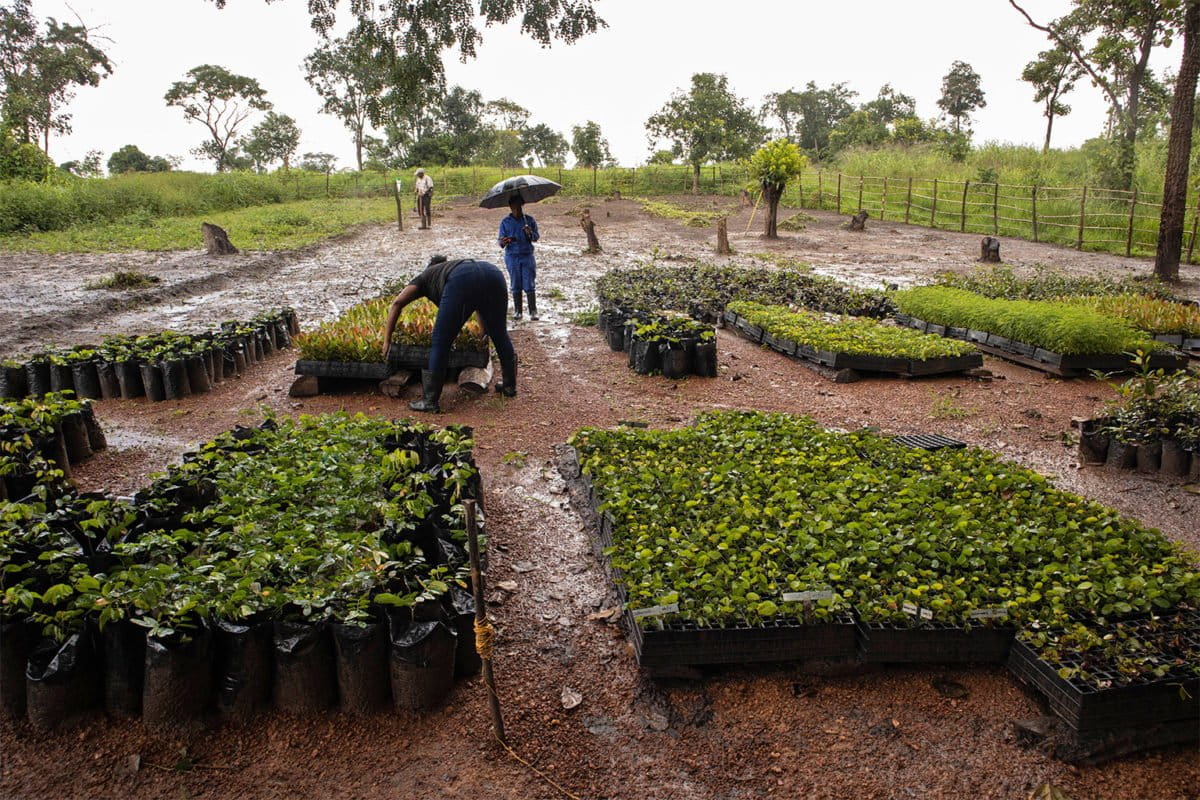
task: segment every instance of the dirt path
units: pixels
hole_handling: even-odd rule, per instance
[[[940,431],[1000,452],[1199,548],[1200,500],[1172,483],[1075,467],[1074,451],[1061,442],[1071,418],[1092,412],[1110,392],[1092,381],[1059,381],[987,358],[998,379],[988,382],[956,378],[835,385],[793,363],[723,332],[719,338],[721,378],[675,382],[632,374],[592,329],[570,328],[566,314],[589,303],[590,279],[608,267],[631,263],[657,246],[660,253],[701,254],[712,234],[647,218],[628,200],[596,205],[606,255],[593,259],[576,256],[581,235],[565,201],[537,208],[545,242],[539,254],[539,282],[547,313],[541,324],[523,323],[513,332],[521,363],[520,395],[513,400],[462,397],[448,389],[441,421],[475,426],[492,547],[489,582],[515,581],[518,589],[491,595],[500,635],[497,665],[511,739],[523,757],[580,797],[591,798],[1022,798],[1048,780],[1075,798],[1196,798],[1200,767],[1195,750],[1176,749],[1095,768],[1073,769],[1013,742],[1010,722],[1043,712],[1001,669],[887,669],[831,678],[810,674],[795,666],[718,670],[701,683],[653,683],[642,677],[618,628],[586,616],[611,604],[607,582],[552,465],[552,448],[580,426],[639,420],[658,426],[680,425],[708,408],[754,408],[809,414],[826,424],[846,428],[873,423],[887,432]],[[545,798],[562,796],[489,740],[482,682],[460,681],[446,707],[424,717],[383,713],[364,720],[336,714],[297,719],[271,713],[245,727],[221,727],[181,741],[154,739],[136,722],[94,719],[77,730],[42,736],[8,723],[0,724],[0,797],[163,797]],[[113,447],[78,470],[82,486],[127,493],[193,443],[256,418],[264,404],[278,413],[314,413],[342,409],[401,416],[405,405],[374,394],[326,396],[298,401],[287,398],[292,356],[283,352],[248,376],[201,397],[159,404],[108,401],[97,408]],[[449,212],[431,233],[369,229],[310,253],[281,257],[254,288],[235,278],[187,310],[189,320],[220,306],[220,319],[278,292],[312,320],[372,292],[366,281],[408,273],[433,251],[490,253],[494,215],[467,209]],[[823,271],[856,266],[838,236],[884,273],[892,236],[852,239],[831,221],[801,254]],[[941,258],[966,266],[978,239],[946,235]],[[103,327],[161,322],[152,306],[105,317]],[[947,265],[933,256],[911,257],[891,278],[913,277]],[[931,679],[944,675],[966,686],[969,696],[953,701],[934,690]],[[221,767],[182,773],[157,768],[175,763],[182,745],[196,762]],[[559,699],[564,685],[584,694],[580,708],[563,712]],[[746,253],[766,250],[761,240],[734,241]],[[1084,269],[1090,256],[1062,251],[1076,259],[1060,266]],[[1050,261],[1060,250],[1031,247],[1035,257]],[[132,755],[141,755],[141,770],[127,768]]]

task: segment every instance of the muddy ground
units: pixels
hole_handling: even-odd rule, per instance
[[[496,664],[510,737],[518,754],[567,790],[558,790],[496,745],[488,735],[486,700],[479,678],[458,683],[446,707],[423,717],[385,713],[363,720],[335,713],[298,719],[272,713],[245,727],[223,726],[180,740],[154,738],[138,722],[91,719],[72,731],[36,736],[23,725],[0,724],[0,796],[18,798],[129,797],[549,798],[575,796],[587,798],[1023,798],[1048,781],[1075,798],[1195,798],[1200,796],[1200,753],[1194,748],[1172,749],[1091,768],[1072,768],[1015,742],[1011,722],[1045,712],[999,668],[881,669],[854,675],[820,676],[800,665],[717,670],[699,682],[653,682],[640,673],[618,627],[587,616],[612,605],[608,585],[552,464],[553,447],[581,425],[636,420],[659,426],[680,425],[709,408],[753,408],[809,414],[827,425],[848,428],[870,423],[892,433],[938,431],[996,451],[1053,477],[1059,485],[1116,507],[1200,549],[1200,499],[1169,481],[1078,467],[1070,440],[1070,418],[1088,416],[1113,395],[1109,387],[1090,380],[1060,381],[988,357],[994,380],[951,378],[911,381],[873,379],[842,386],[724,332],[719,335],[721,378],[673,382],[631,373],[594,331],[569,325],[570,312],[592,304],[591,280],[605,270],[652,256],[711,257],[714,233],[648,217],[631,201],[596,202],[593,212],[605,254],[583,257],[574,199],[531,207],[543,231],[538,266],[543,321],[519,323],[513,333],[521,364],[519,396],[510,400],[445,393],[441,421],[475,426],[492,547],[489,582],[515,581],[516,591],[495,593],[490,610],[500,631]],[[499,258],[493,237],[499,213],[459,206],[440,214],[432,231],[373,227],[298,253],[245,255],[217,261],[196,253],[64,257],[0,256],[0,352],[94,340],[104,333],[193,326],[253,314],[265,304],[290,303],[308,324],[328,317],[414,271],[434,252]],[[210,394],[175,402],[107,401],[97,407],[112,447],[78,469],[80,485],[126,495],[190,446],[263,413],[317,413],[341,408],[402,416],[407,407],[373,392],[289,399],[293,354],[281,352],[241,380],[224,383]],[[914,281],[944,269],[968,269],[978,251],[978,238],[883,222],[860,236],[840,229],[841,218],[819,213],[803,232],[769,243],[742,233],[748,211],[731,220],[736,261],[749,263],[751,253],[776,252],[810,262],[820,272],[867,284]],[[1076,272],[1147,273],[1149,263],[1005,239],[1004,259],[1020,269],[1041,263]],[[80,285],[120,266],[162,276],[164,283],[149,293],[103,298]],[[962,683],[968,696],[950,700],[931,685],[940,676]],[[582,692],[583,704],[569,712],[559,702],[564,686]],[[1200,270],[1188,267],[1184,291],[1199,296]],[[185,773],[172,769],[183,746],[197,767]]]

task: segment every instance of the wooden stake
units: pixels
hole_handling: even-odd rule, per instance
[[[480,568],[478,537],[478,530],[476,520],[476,501],[468,498],[464,503],[472,584],[475,607],[475,622],[477,627],[487,624],[484,594],[484,581]],[[507,745],[506,737],[496,685],[490,650],[487,654],[480,652],[483,675],[488,692],[490,710],[495,736],[502,744]]]
[[[1131,254],[1133,233],[1137,200],[1138,194],[1136,187],[1131,197],[1127,231],[1126,254],[1128,258]]]
[[[936,214],[938,194],[938,179],[934,177],[932,202],[931,206],[930,227],[932,228],[936,228]]]
[[[836,213],[840,215],[842,207],[842,175],[839,171],[837,179],[836,202]]]
[[[823,188],[822,183],[822,171],[818,171],[818,194],[817,192],[818,205],[817,206],[818,210],[823,210],[823,205],[822,192]]]
[[[394,181],[393,185],[397,212],[398,229],[403,232],[403,220],[402,203],[400,191],[399,181]]]
[[[912,177],[910,176],[907,183],[907,188],[905,212],[905,216],[904,223],[908,224],[910,220],[912,193]]]
[[[960,216],[961,216],[960,227],[960,232],[965,232],[966,218],[966,199],[970,183],[967,179],[964,184],[961,201]]]
[[[999,185],[997,181],[993,187],[993,235],[998,237],[998,189]]]
[[[886,176],[883,179],[881,199],[881,205],[880,220],[882,221],[886,216],[886,210],[887,190],[888,180]]]
[[[1085,220],[1085,208],[1086,202],[1087,188],[1085,185],[1082,190],[1079,216],[1079,220],[1076,250],[1082,250]]]
[[[1037,187],[1033,186],[1031,190],[1032,208],[1032,228],[1033,240],[1036,244],[1039,240],[1037,212]]]
[[[753,223],[756,214],[762,197],[763,192],[760,190],[746,228],[744,234],[748,232]]]
[[[863,190],[865,178],[860,175],[858,190],[858,195],[857,210],[862,212],[863,208]]]

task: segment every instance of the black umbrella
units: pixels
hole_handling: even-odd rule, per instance
[[[533,175],[522,175],[503,180],[492,187],[484,196],[479,205],[483,208],[504,208],[508,206],[511,199],[519,195],[525,203],[534,203],[556,194],[562,188],[559,184],[547,179]]]

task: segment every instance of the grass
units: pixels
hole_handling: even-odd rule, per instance
[[[570,318],[571,324],[580,327],[595,327],[598,323],[598,316],[599,312],[597,307],[594,306],[587,309],[572,314]]]
[[[680,221],[690,227],[706,228],[712,225],[716,220],[729,215],[729,210],[709,211],[703,211],[685,208],[663,201],[650,200],[643,198],[637,199],[643,210],[655,217]]]
[[[106,277],[85,283],[84,288],[90,290],[101,290],[120,291],[147,288],[162,281],[159,277],[133,270],[128,271],[118,271]]]
[[[811,266],[809,263],[784,254],[765,252],[756,252],[748,254],[753,259],[772,264],[782,269],[797,270],[807,272],[811,272]]]
[[[559,287],[552,287],[543,293],[543,297],[547,299],[558,301],[565,299],[565,295]]]
[[[12,252],[36,252],[49,254],[90,252],[161,251],[195,249],[204,246],[199,226],[205,221],[221,226],[229,233],[231,241],[242,250],[293,250],[345,233],[360,224],[385,222],[395,219],[395,205],[392,198],[306,200],[184,216],[167,217],[136,222],[118,222],[35,233],[27,236],[11,235],[0,238],[0,250]]]
[[[949,394],[941,394],[936,397],[932,409],[931,414],[934,419],[962,419],[973,415],[974,411],[959,404],[954,396]]]

